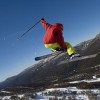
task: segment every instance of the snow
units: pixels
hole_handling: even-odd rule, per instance
[[[100,82],[100,78],[94,78],[90,80],[86,80],[76,81],[68,82],[70,83],[74,83],[87,82],[87,83],[94,82]]]
[[[23,93],[22,95],[18,95],[18,97],[22,98],[24,95]]]
[[[12,93],[8,91],[3,91],[3,90],[0,92],[5,93]]]
[[[34,98],[29,97],[28,100],[50,100],[51,97],[51,100],[55,98],[56,96],[57,98],[57,100],[61,100],[61,99],[65,98],[65,100],[71,100],[69,99],[74,100],[91,100],[88,98],[91,98],[94,94],[95,95],[97,99],[95,100],[100,100],[100,89],[79,89],[75,87],[67,87],[63,88],[50,88],[46,89],[43,91],[38,92],[34,93],[32,93],[34,96]],[[94,81],[94,79],[88,80],[74,81],[69,83],[85,82],[99,82],[100,80],[100,78],[96,78]],[[5,99],[10,100],[10,97],[12,96],[0,96],[0,99],[3,100],[7,100]],[[16,95],[21,98],[25,96],[25,94],[19,94],[21,95]],[[3,91],[1,92],[10,93],[7,91]],[[90,97],[88,96],[92,96]]]
[[[48,99],[44,96],[39,95],[34,99],[40,99],[38,100],[43,99],[41,100],[46,99]]]
[[[54,88],[46,89],[46,90],[41,92],[37,92],[37,96],[41,95],[42,96],[46,98],[47,99],[41,99],[44,100],[50,100],[47,98],[55,98],[55,96],[50,94],[50,92],[58,91],[58,94],[60,91],[60,95],[56,97],[58,98],[58,100],[62,99],[65,95],[66,100],[70,100],[67,98],[72,97],[70,98],[75,98],[75,100],[89,100],[88,93],[92,93],[97,95],[98,100],[100,100],[100,90],[98,89],[78,89],[75,87],[67,87],[65,88]],[[97,77],[93,76],[93,79],[89,80],[84,80],[78,81],[68,82],[71,83],[86,82],[88,83],[93,82],[100,82],[100,78],[95,78]]]
[[[37,92],[35,98],[34,99],[32,98],[27,99],[30,100],[50,100],[51,97],[52,99],[55,98],[55,95],[51,94],[56,91],[58,95],[57,96],[58,100],[62,100],[60,99],[65,98],[65,100],[69,100],[69,96],[72,100],[76,99],[74,100],[89,100],[89,98],[87,94],[85,93],[91,91],[95,94],[97,94],[97,96],[99,99],[98,100],[100,99],[100,90],[98,89],[90,89],[92,90],[88,89],[78,89],[75,87],[67,87],[63,88],[53,88],[47,89],[43,91],[39,92]],[[10,100],[10,97],[12,96],[3,96],[5,97],[0,97],[1,100],[7,100],[5,99]],[[25,94],[20,94],[22,95],[18,95],[18,97],[22,98],[24,95]]]
[[[45,91],[39,92],[38,91],[37,96],[41,95],[45,97],[46,98],[48,99],[43,99],[46,100],[50,100],[48,98],[55,98],[55,96],[49,94],[45,95],[43,94],[55,91],[59,91],[58,92],[60,91],[61,95],[59,97],[58,95],[58,100],[63,98],[65,95],[66,99],[67,100],[68,99],[69,100],[68,97],[73,97],[71,98],[75,97],[75,100],[89,100],[87,95],[82,94],[82,92],[91,91],[92,91],[97,94],[99,94],[100,94],[100,91],[96,89],[91,90],[89,89],[78,89],[75,87],[68,87],[64,88],[56,88],[46,89]],[[73,94],[73,92],[76,92],[76,94]],[[97,95],[99,96],[100,96],[100,95]],[[65,92],[65,93],[64,94],[64,92]]]
[[[2,100],[10,100],[10,96],[6,96],[1,99]]]

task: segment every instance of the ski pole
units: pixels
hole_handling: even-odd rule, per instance
[[[40,21],[40,20],[37,22],[25,32],[20,36],[21,37],[17,39],[19,39],[29,32],[32,28],[36,26]]]

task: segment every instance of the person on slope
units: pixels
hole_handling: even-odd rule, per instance
[[[79,57],[80,55],[76,53],[75,49],[72,47],[70,43],[64,41],[63,32],[62,34],[63,29],[63,25],[61,23],[57,23],[53,24],[52,25],[47,22],[45,22],[47,21],[43,18],[42,17],[40,21],[42,25],[46,31],[44,35],[43,40],[45,48],[49,48],[52,49],[53,52],[58,51],[66,51],[68,54],[71,60],[72,59],[75,57]]]

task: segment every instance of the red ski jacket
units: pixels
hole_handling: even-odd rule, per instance
[[[49,44],[58,43],[62,49],[67,48],[64,42],[64,39],[62,35],[63,25],[59,23],[56,23],[52,25],[48,23],[43,19],[42,21],[41,19],[41,24],[42,24],[46,31],[44,35],[44,36],[43,40],[44,44]]]

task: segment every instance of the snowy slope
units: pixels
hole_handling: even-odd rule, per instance
[[[100,90],[98,89],[90,89],[92,90],[88,89],[78,89],[75,87],[68,87],[64,88],[55,88],[47,89],[44,91],[33,93],[32,92],[33,98],[32,96],[28,96],[27,99],[28,100],[54,100],[54,98],[57,98],[57,100],[93,100],[91,99],[96,100],[100,100]],[[0,97],[1,98],[3,99],[1,100],[6,100],[4,99],[9,100],[10,100],[11,96],[2,96],[4,97]],[[23,95],[18,95],[16,96],[20,98],[20,99],[26,96],[24,95],[26,94],[21,94]],[[25,98],[24,100],[26,100]],[[94,99],[95,98],[97,99]]]
[[[22,98],[24,98],[24,100],[27,100],[25,99],[30,100],[54,100],[54,98],[57,98],[57,100],[93,100],[91,99],[96,100],[100,100],[100,89],[79,89],[75,87],[67,87],[63,88],[53,88],[45,89],[44,91],[36,92],[31,93],[31,95],[27,93],[25,94],[21,94],[9,96],[0,96],[0,99],[3,100],[9,100],[12,98],[10,97],[17,96],[15,97],[20,98],[19,100]],[[70,82],[68,83],[73,83],[84,82],[82,81],[87,82],[100,82],[100,78],[96,78],[96,76],[93,76],[93,79],[89,80],[85,80],[77,81]],[[1,92],[9,93],[9,91],[6,91],[2,90]]]
[[[89,83],[94,82],[100,82],[100,78],[93,78],[95,79],[87,80],[76,81],[68,82],[71,83],[76,83],[85,82]]]
[[[49,82],[49,84],[55,81],[56,80],[60,81],[63,80],[67,82],[68,79],[71,79],[70,77],[74,77],[72,79],[71,81],[80,79],[73,76],[77,76],[81,74],[86,76],[82,76],[84,82],[86,80],[84,79],[88,76],[90,77],[96,73],[99,75],[100,70],[99,66],[97,71],[96,69],[98,68],[91,68],[97,65],[100,65],[100,35],[97,35],[96,38],[89,40],[84,43],[79,44],[76,49],[84,55],[98,53],[98,56],[94,59],[88,59],[83,61],[72,63],[66,64],[66,63],[59,66],[57,63],[65,60],[67,56],[66,55],[68,54],[63,54],[56,57],[57,58],[52,59],[52,57],[50,57],[47,59],[41,61],[34,65],[30,67],[29,67],[17,75],[9,78],[0,84],[0,88],[11,87],[16,86],[14,87],[24,85],[26,87],[31,85],[33,87],[37,86],[41,86],[42,83],[42,87],[45,87]]]

